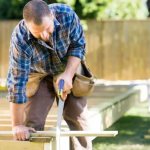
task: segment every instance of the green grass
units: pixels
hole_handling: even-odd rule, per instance
[[[150,114],[148,111],[148,103],[146,102],[139,104],[133,108],[127,113],[119,120],[112,126],[108,129],[106,130],[118,130],[119,133],[116,137],[112,138],[96,138],[93,143],[94,147],[94,149],[92,150],[150,150],[150,140],[148,140],[144,139],[144,135],[149,133],[146,132],[150,129]]]

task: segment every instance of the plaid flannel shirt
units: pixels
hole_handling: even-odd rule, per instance
[[[52,35],[48,44],[41,40],[34,38],[27,28],[23,19],[20,21],[13,31],[10,43],[10,56],[8,75],[7,79],[8,93],[8,97],[9,101],[16,103],[24,103],[27,101],[26,92],[26,84],[28,80],[28,74],[38,72],[43,73],[47,73],[52,75],[56,75],[63,71],[64,71],[68,56],[74,56],[83,59],[85,54],[85,39],[83,34],[83,30],[78,17],[74,11],[68,6],[64,4],[50,4],[49,7],[50,11],[54,14],[55,19],[54,20],[54,31]]]

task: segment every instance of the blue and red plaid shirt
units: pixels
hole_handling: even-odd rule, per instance
[[[49,6],[50,12],[54,14],[55,19],[54,20],[54,31],[52,35],[48,44],[43,41],[39,39],[34,38],[27,28],[25,24],[24,20],[21,20],[14,30],[12,34],[10,45],[10,58],[8,76],[7,80],[8,92],[8,97],[9,101],[16,103],[24,103],[27,101],[26,92],[26,84],[28,80],[29,73],[47,73],[52,75],[56,75],[63,71],[64,71],[68,56],[74,56],[83,59],[85,54],[85,40],[82,27],[80,23],[79,19],[75,12],[68,6],[64,4],[50,4]]]

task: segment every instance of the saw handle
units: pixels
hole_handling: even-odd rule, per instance
[[[59,82],[58,89],[58,96],[60,96],[61,97],[63,92],[64,86],[64,80],[62,78]]]

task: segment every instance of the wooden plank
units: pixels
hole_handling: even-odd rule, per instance
[[[0,119],[0,125],[7,124],[11,124],[11,119],[9,118],[5,119],[7,118],[2,118],[4,119]],[[56,119],[52,119],[50,120],[46,120],[46,125],[55,125],[56,123]]]
[[[0,131],[6,131],[4,130],[9,131],[13,128],[12,127],[11,124],[0,124]],[[50,129],[55,127],[55,125],[53,124],[49,124],[51,125],[45,125],[44,130],[50,130]],[[62,125],[62,128],[66,128],[67,126],[66,125]]]
[[[99,131],[95,132],[91,131],[61,131],[60,135],[63,136],[92,136],[107,137],[113,137],[117,135],[118,133],[118,131]],[[56,131],[38,131],[35,133],[31,133],[31,137],[55,137],[56,135]],[[12,136],[13,132],[11,131],[0,131],[0,136]]]
[[[44,143],[34,143],[27,141],[20,141],[22,142],[18,141],[9,141],[11,140],[7,141],[8,140],[4,141],[1,141],[0,139],[0,150],[13,150],[11,149],[18,150],[44,150]]]
[[[3,141],[5,140],[0,140],[0,150],[5,150],[3,149],[12,150],[12,149],[19,150],[56,150],[55,143],[55,139],[53,140],[49,143],[34,142],[24,141],[17,141],[7,140]],[[60,141],[61,149],[59,150],[64,150],[65,147],[65,150],[70,150],[69,145],[69,140],[66,136],[65,138],[61,138],[61,143]]]

